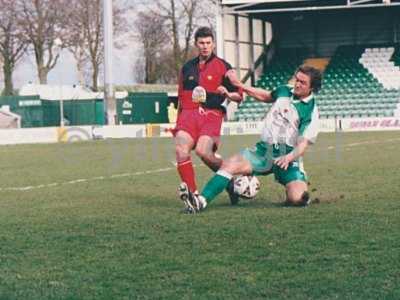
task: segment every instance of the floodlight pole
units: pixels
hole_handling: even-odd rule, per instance
[[[112,0],[103,0],[103,20],[104,24],[103,28],[104,32],[104,109],[106,120],[106,124],[111,125],[115,125],[117,122],[116,107],[116,103],[114,95],[113,84],[112,72],[113,40],[113,21]]]
[[[64,125],[64,120],[63,105],[63,101],[64,100],[60,99],[60,127],[64,127],[65,123]]]

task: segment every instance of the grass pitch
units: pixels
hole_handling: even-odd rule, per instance
[[[174,155],[172,139],[111,140],[70,144],[0,146],[1,159],[0,236],[0,299],[331,299],[400,299],[400,139],[399,132],[322,134],[305,158],[305,166],[309,176],[314,204],[307,208],[283,208],[284,190],[270,177],[260,178],[262,188],[256,199],[242,202],[234,208],[229,205],[227,196],[223,194],[203,213],[195,216],[180,214],[182,205],[177,198],[178,177],[173,165]],[[257,136],[224,137],[220,152],[225,156],[235,153],[244,146],[251,146],[258,140]],[[211,176],[211,172],[197,160],[197,177],[200,187]]]

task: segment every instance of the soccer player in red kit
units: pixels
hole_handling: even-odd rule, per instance
[[[231,65],[214,54],[215,44],[213,32],[209,27],[200,27],[195,34],[195,45],[198,50],[199,55],[185,64],[181,69],[179,81],[178,99],[179,103],[177,123],[175,130],[175,147],[178,172],[182,181],[179,191],[186,189],[195,194],[197,190],[194,170],[191,158],[192,149],[211,170],[216,171],[221,167],[222,159],[215,152],[219,143],[221,127],[227,109],[223,104],[226,100],[238,102],[242,101],[242,92],[232,85],[226,75],[227,71],[232,69]]]

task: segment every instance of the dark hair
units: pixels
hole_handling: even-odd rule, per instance
[[[214,41],[214,35],[212,29],[208,27],[201,27],[197,29],[195,33],[195,42],[199,39],[197,38],[211,37]]]
[[[322,82],[322,76],[321,71],[311,66],[305,65],[301,65],[296,71],[295,73],[301,72],[309,76],[310,80],[311,87],[313,91],[313,92],[317,92],[320,90]]]

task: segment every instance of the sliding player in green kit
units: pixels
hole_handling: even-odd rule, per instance
[[[181,198],[189,208],[188,212],[195,213],[202,210],[220,193],[227,187],[231,179],[237,175],[268,175],[273,173],[276,180],[286,188],[286,204],[296,206],[305,206],[309,204],[310,198],[307,189],[307,177],[303,168],[302,157],[309,145],[315,143],[318,133],[318,111],[313,94],[321,88],[321,75],[320,71],[310,66],[301,66],[296,71],[294,77],[294,86],[282,85],[272,91],[251,87],[244,86],[237,78],[235,72],[231,70],[227,75],[233,85],[243,89],[243,91],[257,100],[264,102],[272,102],[273,104],[263,121],[264,125],[261,134],[261,140],[252,148],[246,148],[239,153],[223,161],[222,166],[212,178],[208,181],[200,195],[193,194],[189,190],[181,195]]]

